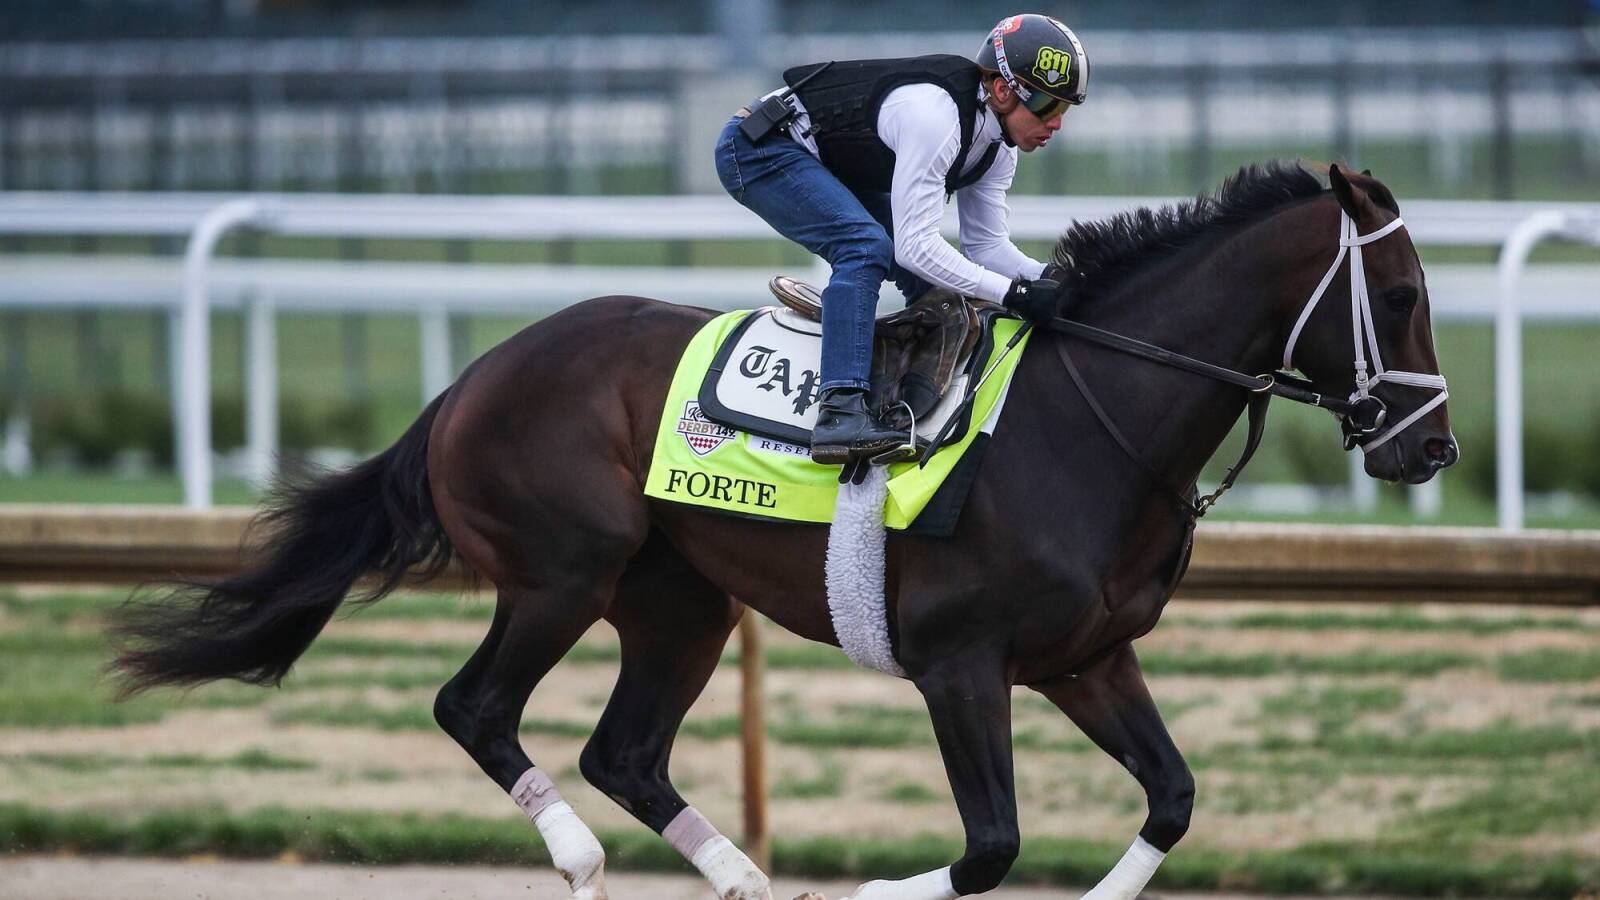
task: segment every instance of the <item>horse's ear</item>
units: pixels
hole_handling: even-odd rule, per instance
[[[1359,219],[1359,209],[1354,189],[1338,165],[1334,164],[1329,167],[1329,180],[1331,188],[1342,209],[1353,219]]]
[[[1368,169],[1363,169],[1361,173],[1364,176],[1368,177],[1372,177],[1372,172],[1369,167]]]

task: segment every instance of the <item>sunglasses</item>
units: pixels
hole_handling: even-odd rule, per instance
[[[1041,120],[1047,120],[1065,112],[1067,108],[1073,104],[1069,101],[1054,97],[1035,88],[1022,103],[1028,110]]]

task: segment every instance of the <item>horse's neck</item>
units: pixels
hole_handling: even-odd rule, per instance
[[[1177,260],[1136,280],[1116,294],[1128,304],[1111,327],[1180,353],[1253,375],[1274,370],[1279,365],[1291,297],[1308,296],[1322,272],[1311,273],[1309,245],[1331,251],[1337,236],[1329,229],[1325,246],[1311,238],[1329,218],[1319,201],[1288,207],[1224,239],[1200,260]],[[1148,455],[1146,460],[1174,486],[1193,483],[1244,410],[1247,397],[1241,389],[1150,362],[1122,360],[1117,365],[1145,367],[1143,384],[1157,386],[1151,395],[1134,400],[1145,410],[1143,435],[1128,434]]]

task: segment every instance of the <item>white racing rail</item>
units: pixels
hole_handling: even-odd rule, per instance
[[[1540,211],[1521,219],[1503,244],[1499,264],[1500,301],[1495,316],[1495,391],[1497,471],[1497,517],[1500,528],[1519,531],[1523,526],[1522,392],[1521,377],[1521,321],[1526,304],[1524,288],[1526,263],[1534,248],[1546,238],[1555,237],[1600,246],[1600,209],[1591,208],[1582,210],[1554,209]],[[1600,312],[1600,280],[1589,282],[1587,303],[1591,311]]]
[[[209,343],[212,255],[220,239],[236,229],[299,237],[548,241],[588,239],[667,240],[773,239],[769,226],[722,196],[626,197],[528,197],[290,194],[0,193],[0,234],[186,236],[182,292],[167,301],[174,314],[179,461],[187,507],[211,506]],[[1599,235],[1600,208],[1592,204],[1421,200],[1406,203],[1408,229],[1417,244],[1437,246],[1504,246],[1497,334],[1499,481],[1502,526],[1521,526],[1521,453],[1506,453],[1507,446],[1520,450],[1521,410],[1515,372],[1520,363],[1511,345],[1519,341],[1517,291],[1523,260],[1539,237]],[[663,290],[646,289],[651,270],[613,268],[604,270],[563,269],[558,276],[570,302],[598,293],[640,290],[673,297],[674,286],[704,291],[682,299],[706,305],[748,305],[763,302],[765,271],[678,269],[656,280]],[[250,382],[249,441],[258,476],[267,476],[275,440],[275,377],[272,331],[273,289],[262,287],[247,317]],[[1103,218],[1134,207],[1169,202],[1173,198],[1032,196],[1010,200],[1012,235],[1019,240],[1052,240],[1072,221]],[[441,283],[431,297],[397,289],[395,305],[417,310],[423,329],[425,399],[446,387],[451,373],[445,327],[447,310],[464,306],[452,298],[466,292]],[[1536,311],[1552,315],[1595,315],[1578,282],[1594,283],[1586,271],[1567,269],[1565,288],[1552,292]],[[529,267],[529,288],[519,304],[515,287],[502,286],[502,299],[510,308],[538,309],[550,301],[550,267]],[[32,305],[14,279],[8,278],[0,303]],[[253,261],[229,264],[234,273],[255,265],[265,272],[285,264]],[[1434,283],[1435,315],[1448,294]],[[1424,509],[1438,501],[1425,491],[1419,503]],[[1481,290],[1469,305],[1482,309]],[[948,216],[946,231],[954,234],[954,216]]]

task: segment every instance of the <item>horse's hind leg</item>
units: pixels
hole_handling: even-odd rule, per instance
[[[1138,838],[1115,867],[1086,897],[1095,900],[1131,900],[1139,895],[1167,853],[1187,831],[1193,806],[1194,782],[1187,765],[1173,743],[1147,689],[1132,646],[1126,646],[1079,676],[1031,686],[1065,712],[1094,742],[1130,771],[1147,793],[1148,814]]]
[[[441,690],[435,705],[436,720],[533,820],[550,852],[553,864],[569,883],[574,899],[605,900],[603,852],[597,840],[557,792],[553,783],[526,755],[517,736],[524,707],[535,685],[603,613],[610,595],[608,579],[584,583],[575,579],[564,584],[548,584],[540,588],[499,586],[496,616],[487,637],[462,670]]]
[[[768,879],[744,854],[681,798],[669,781],[668,764],[673,742],[682,720],[715,669],[728,636],[739,619],[740,606],[694,570],[656,533],[630,564],[619,585],[607,617],[617,628],[621,643],[621,672],[605,711],[581,758],[582,772],[591,783],[663,837],[703,873],[721,900],[771,900]]]

